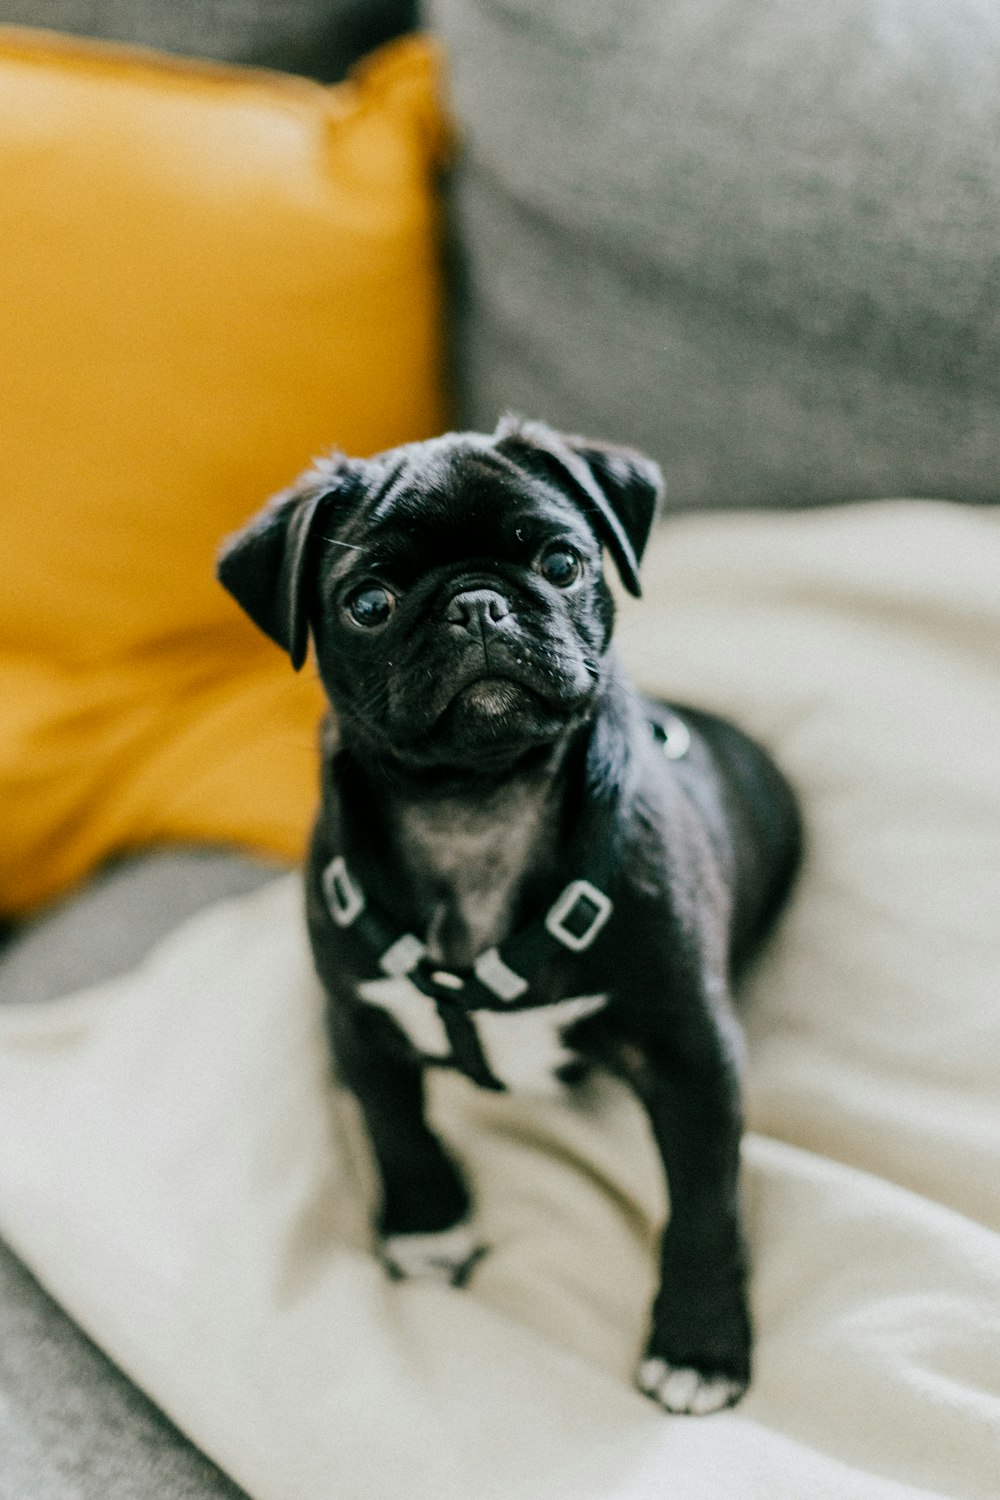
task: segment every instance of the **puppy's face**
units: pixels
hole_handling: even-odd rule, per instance
[[[465,433],[401,448],[367,461],[338,459],[321,464],[228,543],[220,563],[220,578],[259,624],[301,664],[311,630],[321,677],[337,716],[342,740],[366,753],[415,767],[495,768],[511,763],[533,748],[554,742],[587,717],[598,692],[614,611],[602,570],[602,542],[613,552],[627,586],[637,591],[636,569],[660,492],[659,471],[639,455],[565,439],[538,424],[506,423],[491,437]]]
[[[518,470],[494,451],[450,444],[443,448],[423,444],[365,472],[360,502],[333,534],[318,562],[313,627],[318,666],[346,740],[389,751],[402,760],[468,766],[506,757],[555,738],[586,712],[593,698],[610,630],[611,603],[602,578],[600,544],[577,508],[553,487]]]

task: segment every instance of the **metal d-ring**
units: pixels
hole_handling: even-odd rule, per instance
[[[688,754],[691,744],[690,730],[684,721],[672,713],[659,727],[662,736],[661,745],[664,756],[671,761],[680,760]]]

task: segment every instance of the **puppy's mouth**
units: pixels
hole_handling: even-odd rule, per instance
[[[464,685],[453,697],[445,713],[457,709],[481,715],[486,718],[502,718],[530,705],[539,706],[543,700],[536,691],[522,682],[507,676],[489,674],[478,678]]]
[[[441,745],[464,745],[473,755],[487,754],[504,744],[526,746],[551,742],[562,735],[577,719],[583,706],[582,700],[545,692],[546,687],[500,671],[484,673],[460,686],[429,732],[429,739]]]
[[[567,690],[568,684],[547,683],[536,674],[499,664],[489,664],[454,685],[451,695],[440,711],[430,732],[463,726],[471,730],[479,728],[491,734],[518,729],[531,735],[533,731],[547,736],[559,725],[571,720],[589,698],[591,685],[580,695]]]
[[[581,717],[582,702],[571,703],[504,671],[485,670],[455,686],[447,702],[420,735],[394,742],[393,750],[402,762],[414,766],[461,766],[486,770],[508,764],[512,758],[557,741]]]

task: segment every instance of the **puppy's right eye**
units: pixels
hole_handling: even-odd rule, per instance
[[[396,607],[396,597],[382,585],[375,583],[368,583],[350,594],[345,603],[346,610],[353,623],[364,628],[376,628],[386,623]]]

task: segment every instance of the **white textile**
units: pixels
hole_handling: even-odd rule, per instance
[[[371,1255],[365,1227],[365,1157],[351,1109],[334,1100],[295,876],[191,919],[130,976],[42,1008],[0,1008],[0,1231],[85,1329],[256,1500],[916,1500],[917,1495],[992,1500],[1000,1494],[1000,511],[896,501],[813,513],[698,516],[671,521],[654,537],[644,571],[646,600],[625,608],[618,639],[642,686],[731,715],[772,747],[803,798],[810,847],[793,905],[743,993],[750,1035],[745,1170],[757,1340],[754,1386],[737,1410],[706,1418],[666,1416],[632,1388],[654,1277],[654,1246],[665,1195],[644,1118],[623,1087],[600,1079],[570,1105],[479,1093],[458,1078],[435,1079],[435,1110],[476,1184],[482,1237],[492,1246],[467,1291],[387,1280]]]

